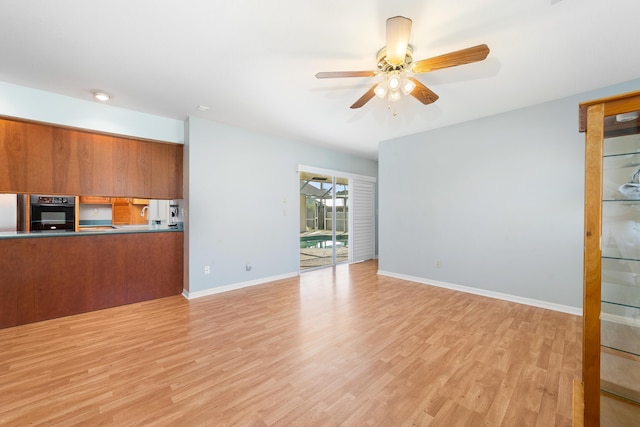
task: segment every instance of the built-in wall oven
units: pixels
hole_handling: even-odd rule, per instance
[[[31,231],[57,231],[62,230],[75,231],[75,221],[76,209],[74,196],[30,195],[30,223]]]

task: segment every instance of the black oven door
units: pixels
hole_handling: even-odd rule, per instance
[[[31,205],[31,231],[40,231],[75,230],[75,206],[53,205]]]

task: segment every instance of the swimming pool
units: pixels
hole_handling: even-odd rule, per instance
[[[313,236],[304,236],[300,237],[300,249],[311,248],[331,248],[333,243],[331,236],[323,235],[317,235]],[[348,246],[348,235],[336,235],[336,248]]]

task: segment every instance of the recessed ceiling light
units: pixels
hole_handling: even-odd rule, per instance
[[[199,111],[203,111],[204,112],[209,110],[210,108],[210,107],[202,105],[200,105],[195,108]]]
[[[104,102],[109,100],[110,99],[110,95],[104,92],[100,91],[93,91],[92,93],[95,99],[99,100]]]

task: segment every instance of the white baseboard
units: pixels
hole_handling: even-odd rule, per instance
[[[601,313],[601,320],[615,323],[632,327],[636,328],[640,328],[640,319],[639,319],[606,313]]]
[[[533,299],[507,294],[471,287],[421,278],[417,277],[378,270],[377,274],[390,277],[448,289],[498,299],[522,304],[551,310],[574,315],[582,316],[583,312],[582,308],[569,306]]]
[[[227,292],[244,288],[258,285],[270,282],[296,277],[300,274],[296,272],[286,274],[258,279],[250,281],[243,282],[207,289],[202,291],[192,292],[191,293],[183,289],[182,296],[189,300],[225,292]]]

